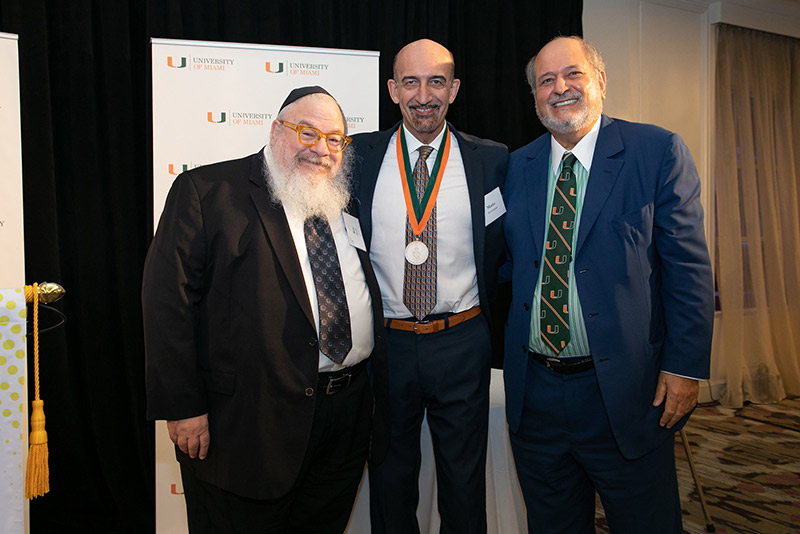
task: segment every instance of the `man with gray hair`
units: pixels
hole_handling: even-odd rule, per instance
[[[674,460],[674,433],[682,427],[698,400],[698,379],[708,378],[713,314],[713,285],[699,198],[700,182],[689,151],[679,136],[655,126],[628,122],[602,115],[606,89],[606,69],[596,48],[577,37],[559,37],[546,44],[526,68],[539,118],[549,132],[512,154],[504,194],[507,210],[504,228],[510,258],[500,274],[512,280],[512,301],[506,330],[504,372],[509,430],[516,467],[527,508],[530,533],[594,534],[595,492],[599,493],[612,533],[682,533],[681,514]]]
[[[286,98],[272,127],[269,145],[253,156],[192,169],[175,178],[144,268],[143,300],[149,418],[165,419],[181,468],[190,533],[298,532],[339,534],[345,530],[367,458],[380,463],[388,442],[388,385],[380,292],[358,230],[357,214],[351,214],[349,141],[344,116],[337,102],[322,87],[295,88]]]

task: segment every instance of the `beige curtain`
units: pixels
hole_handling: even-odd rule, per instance
[[[790,394],[800,396],[800,40],[720,24],[717,29],[715,162],[716,240],[715,269],[721,314],[714,337],[716,365],[726,376],[726,389],[722,403],[739,408],[744,401],[775,402]]]

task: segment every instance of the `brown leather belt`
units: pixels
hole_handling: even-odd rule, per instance
[[[474,306],[468,310],[445,317],[442,319],[427,321],[410,321],[395,319],[384,319],[385,327],[403,331],[413,332],[417,334],[427,334],[439,332],[455,326],[475,317],[481,313],[480,306]]]

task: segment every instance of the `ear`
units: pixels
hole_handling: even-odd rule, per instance
[[[399,104],[400,101],[399,96],[399,86],[393,78],[387,79],[387,86],[392,100],[395,104]]]
[[[604,101],[606,97],[606,76],[605,72],[601,71],[599,74],[598,78],[598,82],[600,89],[601,93],[601,97]]]
[[[456,79],[454,78],[451,83],[451,87],[449,99],[449,104],[453,103],[457,95],[459,87],[460,87],[460,79]]]
[[[271,138],[274,139],[277,133],[282,127],[282,126],[278,120],[277,119],[272,122],[271,126],[270,135]]]

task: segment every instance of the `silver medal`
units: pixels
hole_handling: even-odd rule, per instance
[[[428,248],[425,244],[420,241],[413,241],[407,245],[405,249],[405,257],[407,261],[413,265],[420,265],[424,263],[428,257],[429,253]]]

